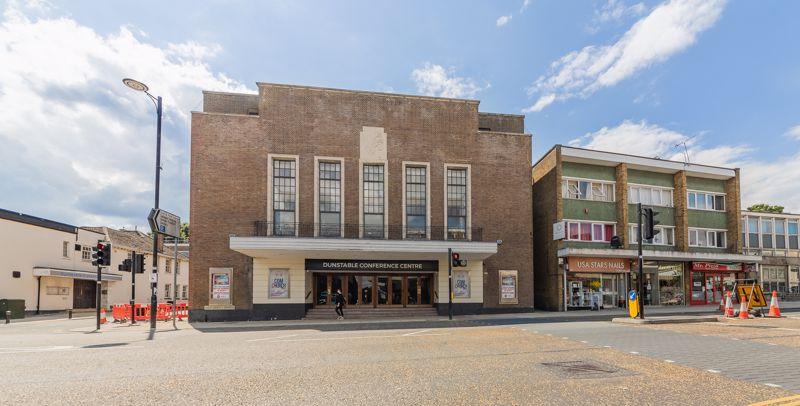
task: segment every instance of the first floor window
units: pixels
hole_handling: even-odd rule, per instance
[[[463,240],[467,238],[467,234],[466,230],[467,224],[467,168],[447,168],[447,238],[453,240]]]
[[[577,241],[600,242],[610,242],[611,238],[615,235],[615,225],[610,223],[600,223],[586,222],[568,221],[567,226],[568,232],[567,239]]]
[[[406,238],[426,238],[427,218],[427,174],[426,167],[406,167],[405,179],[406,183],[406,194],[405,198],[406,208]]]
[[[171,298],[170,293],[171,289],[171,285],[169,284],[165,284],[164,287],[164,297],[165,299],[169,299]]]
[[[62,256],[65,258],[69,258],[69,249],[70,243],[67,241],[63,241],[62,246]]]
[[[650,240],[644,240],[643,244],[674,246],[675,242],[675,227],[657,226],[653,228],[659,232]],[[632,243],[638,243],[639,235],[639,230],[637,225],[630,225],[630,238]]]
[[[81,259],[84,261],[91,261],[91,257],[92,251],[91,247],[85,245],[81,247]]]
[[[701,247],[722,248],[726,248],[726,231],[717,230],[695,229],[689,228],[689,245],[693,247]]]
[[[368,164],[363,166],[363,191],[364,229],[363,236],[366,238],[384,238],[384,165]]]
[[[182,288],[182,295],[181,293],[182,299],[186,300],[188,297],[188,285],[183,285]]]
[[[296,188],[296,164],[295,160],[281,160],[277,159],[273,161],[273,214],[274,234],[281,236],[287,235],[291,236],[295,235],[295,230]]]
[[[319,180],[318,178],[319,190],[318,202],[319,208],[319,220],[320,224],[319,235],[329,237],[339,237],[341,233],[341,163],[337,162],[319,162]]]

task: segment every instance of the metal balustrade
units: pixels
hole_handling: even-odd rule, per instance
[[[466,241],[483,241],[483,233],[481,227],[472,227],[468,229],[449,228],[444,226],[414,227],[399,225],[381,225],[318,223],[276,223],[268,221],[254,221],[253,237],[283,237],[316,238],[374,239],[405,240],[428,240],[441,241],[445,240]]]

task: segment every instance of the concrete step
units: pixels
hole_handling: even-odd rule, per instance
[[[369,308],[365,309],[361,308],[344,308],[345,317],[349,319],[376,319],[399,318],[418,318],[437,317],[436,309],[432,307],[426,308]],[[305,317],[308,320],[315,320],[336,319],[336,314],[334,308],[313,308],[308,311]]]

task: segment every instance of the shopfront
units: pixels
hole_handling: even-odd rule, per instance
[[[566,296],[567,308],[571,310],[621,307],[625,306],[627,276],[628,276],[631,265],[630,259],[622,258],[605,258],[569,257],[567,263],[568,269],[565,275]]]
[[[737,282],[741,282],[745,280],[746,274],[741,263],[691,262],[690,278],[691,300],[691,305],[698,305],[717,304],[721,302],[726,292],[733,291]]]
[[[642,299],[645,305],[661,305],[665,306],[676,305],[685,305],[684,272],[684,262],[656,261],[645,261],[643,265],[644,287],[644,293]],[[629,286],[638,287],[638,271],[634,262]]]
[[[346,306],[364,308],[387,307],[430,307],[434,305],[434,295],[435,277],[439,266],[436,260],[422,260],[418,261],[408,260],[387,261],[371,260],[340,260],[306,259],[306,270],[313,273],[313,307],[333,306],[333,294],[341,289]]]

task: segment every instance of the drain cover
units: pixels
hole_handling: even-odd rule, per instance
[[[608,378],[632,375],[631,371],[602,362],[594,360],[577,360],[573,361],[551,362],[541,363],[547,370],[563,378],[582,379],[591,379]]]

